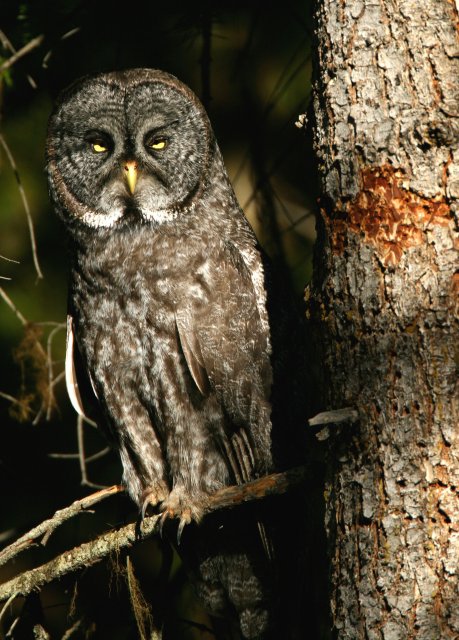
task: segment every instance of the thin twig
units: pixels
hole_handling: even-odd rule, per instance
[[[21,403],[18,399],[4,392],[0,391],[0,397],[1,397],[13,403],[14,404],[20,405]]]
[[[18,53],[4,32],[0,30],[0,41],[4,49],[8,49],[12,53],[14,54]],[[32,88],[35,89],[38,87],[34,79],[28,74],[26,74],[27,79]]]
[[[11,67],[14,64],[21,58],[37,47],[40,46],[44,39],[44,35],[41,35],[34,38],[8,58],[4,63],[0,65],[0,73]]]
[[[79,453],[49,453],[48,457],[55,459],[71,459],[76,460],[80,457]],[[86,458],[85,462],[88,464],[101,458],[107,455],[112,449],[108,446],[98,452]]]
[[[0,287],[0,295],[6,303],[14,313],[23,326],[27,326],[28,322],[26,319],[14,304],[7,294],[6,293],[3,288]]]
[[[86,464],[90,463],[99,459],[100,459],[110,453],[112,447],[108,446],[86,458]]]
[[[5,604],[0,613],[0,623],[3,618],[8,609],[8,608],[16,598],[17,597],[16,594],[13,593],[8,599]]]
[[[13,622],[6,633],[5,637],[8,638],[12,638],[13,636],[13,632],[20,620],[20,616],[17,616],[14,620]]]
[[[76,620],[74,624],[64,633],[61,640],[68,640],[75,632],[79,630],[83,623],[83,618],[79,618],[81,619]]]
[[[13,543],[0,552],[0,566],[1,566],[24,550],[31,546],[36,540],[53,531],[64,522],[74,516],[79,514],[95,504],[110,496],[124,491],[123,487],[119,485],[115,485],[85,497],[74,502],[69,506],[57,511],[51,518],[46,520],[22,536]]]
[[[16,316],[24,328],[31,323],[26,319],[6,293],[2,287],[0,287],[0,295]],[[39,353],[47,360],[47,354],[40,341],[37,338],[34,342]],[[45,406],[45,402],[43,399],[41,406],[32,423],[34,425],[36,425],[44,411]],[[51,385],[51,393],[53,387]]]
[[[67,326],[63,322],[59,325],[55,326],[55,328],[51,330],[48,336],[47,343],[47,354],[48,376],[48,380],[49,390],[46,414],[46,419],[50,421],[53,406],[54,402],[53,383],[53,369],[52,348],[53,340],[56,334]]]
[[[151,640],[152,636],[152,631],[157,631],[155,628],[151,607],[145,598],[135,574],[132,562],[128,554],[126,561],[126,571],[127,583],[131,604],[139,635],[140,640]]]
[[[78,455],[81,477],[81,483],[84,485],[88,480],[85,459],[84,441],[83,418],[79,413],[77,416],[77,433],[78,451]]]
[[[52,381],[51,386],[53,389],[65,376],[65,371],[61,371]]]
[[[62,554],[45,564],[21,574],[0,586],[0,601],[10,598],[13,593],[24,596],[63,576],[79,569],[91,566],[101,561],[114,551],[118,553],[123,549],[130,548],[139,542],[139,526],[135,523],[131,523],[118,530],[113,530],[93,540]],[[303,466],[283,472],[269,475],[243,485],[227,487],[216,492],[209,498],[206,514],[220,509],[235,507],[243,503],[255,501],[268,496],[282,494],[304,482],[306,478],[306,470]],[[140,526],[140,532],[142,539],[160,531],[161,514],[145,517]]]
[[[71,37],[76,34],[80,31],[80,27],[75,27],[70,30],[62,35],[60,38],[61,42]],[[51,49],[49,50],[48,50],[43,59],[42,64],[42,68],[47,69],[48,67],[49,62],[53,54],[53,50]]]
[[[16,264],[20,264],[21,263],[17,260],[12,259],[7,257],[0,254],[0,258],[6,261],[11,262]]]
[[[101,489],[104,488],[103,486],[93,482],[88,479],[87,470],[87,463],[84,446],[84,430],[83,426],[84,420],[83,416],[79,415],[77,417],[77,429],[78,451],[78,457],[80,466],[81,478],[81,485],[93,488]]]
[[[14,158],[9,147],[6,142],[4,136],[0,133],[0,142],[6,154],[15,176],[18,187],[25,211],[28,225],[33,257],[33,260],[38,279],[44,278],[38,260],[38,259],[35,235],[32,218],[28,201],[20,177]]]

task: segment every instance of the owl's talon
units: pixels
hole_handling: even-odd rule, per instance
[[[146,516],[146,512],[150,504],[147,499],[143,503],[141,511],[141,518],[142,522],[144,520]]]
[[[188,508],[181,516],[177,532],[177,544],[180,545],[182,534],[184,529],[186,525],[191,523],[192,518],[191,517],[191,512]]]
[[[181,488],[175,488],[168,497],[162,504],[164,510],[160,517],[159,526],[159,532],[162,537],[164,524],[167,519],[179,519],[177,531],[177,544],[180,544],[184,528],[193,521],[199,523],[205,511],[205,495],[201,494],[198,498],[193,498]]]
[[[141,516],[142,520],[146,517],[147,511],[149,507],[155,508],[168,497],[169,491],[165,484],[160,481],[157,485],[149,487],[144,491],[142,495],[142,499]]]
[[[160,518],[159,523],[159,533],[161,538],[163,538],[163,530],[164,524],[168,516],[168,515],[167,511],[164,511]]]

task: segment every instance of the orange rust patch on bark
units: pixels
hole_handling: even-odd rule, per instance
[[[453,298],[455,302],[454,305],[454,309],[458,311],[459,311],[459,272],[455,272],[453,276],[452,281],[452,290]]]
[[[387,266],[398,264],[406,249],[424,244],[426,231],[432,225],[447,226],[450,221],[450,209],[443,197],[424,198],[401,185],[405,179],[403,172],[388,165],[379,167],[365,168],[362,173],[362,189],[353,201],[344,203],[337,203],[338,217],[329,217],[323,212],[329,229],[331,246],[334,252],[341,253],[345,249],[348,230],[358,234],[368,242],[374,245],[382,262]]]

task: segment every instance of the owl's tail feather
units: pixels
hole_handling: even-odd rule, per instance
[[[242,428],[232,434],[230,438],[222,437],[220,443],[221,449],[225,456],[237,484],[241,484],[249,482],[254,479],[255,460],[253,454],[251,445],[245,429]],[[272,542],[263,523],[260,520],[257,524],[263,546],[268,560],[272,561],[274,557],[274,552]]]
[[[212,617],[226,619],[226,626],[217,623],[218,628],[222,627],[226,630],[222,636],[218,631],[217,637],[226,640],[266,640],[273,637],[271,633],[275,619],[274,590],[275,577],[272,564],[267,557],[260,540],[260,535],[256,515],[248,511],[236,516],[232,513],[219,513],[211,514],[197,527],[191,526],[185,529],[180,547],[180,553],[189,570],[192,581],[199,598]],[[236,634],[237,627],[241,631]]]

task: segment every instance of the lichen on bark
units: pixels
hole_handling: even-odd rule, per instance
[[[320,0],[316,6],[317,53],[314,94],[314,141],[321,187],[321,195],[314,277],[310,292],[308,314],[321,372],[318,383],[323,410],[354,405],[361,417],[358,426],[337,430],[327,445],[326,523],[331,570],[331,607],[336,638],[390,640],[459,638],[459,610],[457,603],[459,580],[459,450],[455,356],[459,344],[454,318],[457,295],[457,200],[459,193],[459,48],[456,8],[449,0]]]

